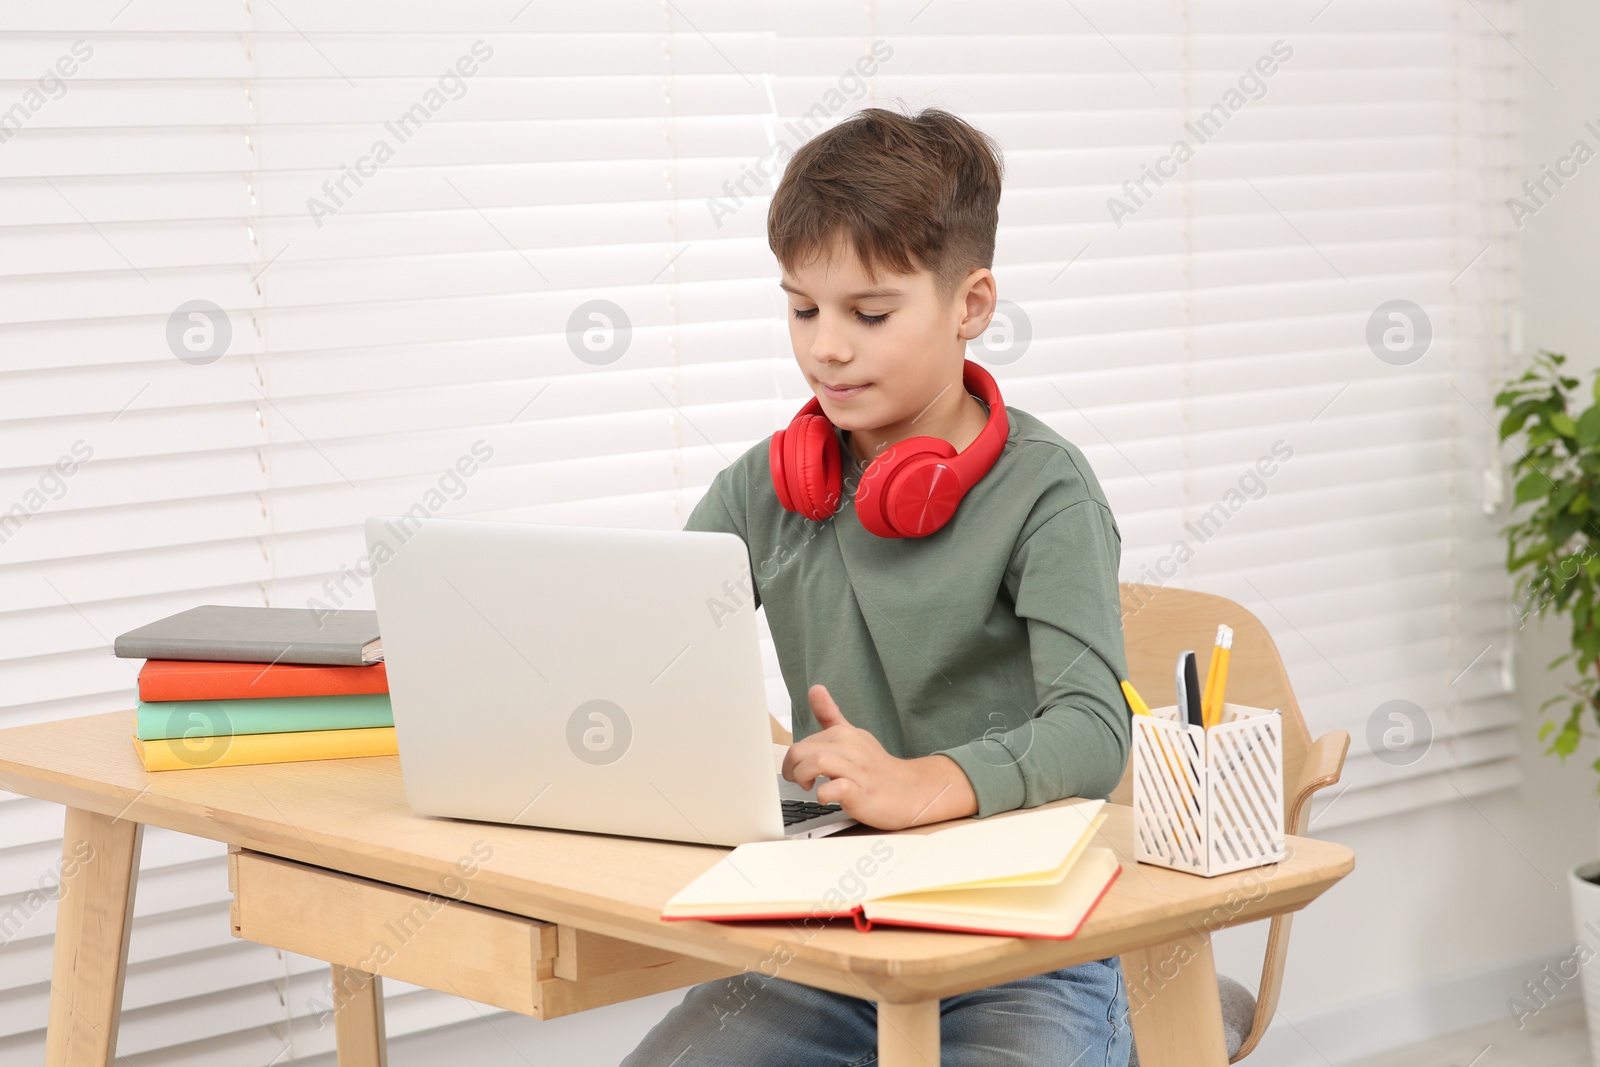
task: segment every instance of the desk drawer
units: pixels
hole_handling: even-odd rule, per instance
[[[541,1018],[550,1018],[738,973],[730,967],[413,890],[233,847],[229,854],[232,932],[236,937]],[[336,1002],[350,994],[335,990]]]

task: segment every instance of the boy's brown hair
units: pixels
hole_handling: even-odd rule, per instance
[[[899,273],[931,270],[941,300],[947,300],[971,270],[992,267],[1003,165],[1000,149],[991,138],[948,111],[930,107],[911,117],[877,107],[862,110],[806,142],[789,161],[771,202],[768,217],[769,246],[786,269],[804,265],[823,252],[838,232],[852,244],[869,277],[876,278],[880,263]]]

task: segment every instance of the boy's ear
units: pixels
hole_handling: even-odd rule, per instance
[[[997,305],[997,290],[994,276],[988,268],[980,268],[972,272],[957,290],[957,298],[960,302],[963,316],[958,326],[958,336],[965,341],[970,341],[980,336],[986,331]]]

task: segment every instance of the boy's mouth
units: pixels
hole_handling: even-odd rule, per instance
[[[863,392],[868,387],[873,383],[865,383],[858,385],[837,388],[819,380],[818,384],[830,399],[847,399]]]

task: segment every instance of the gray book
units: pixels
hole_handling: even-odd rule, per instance
[[[376,611],[348,609],[325,611],[310,609],[206,605],[196,607],[120,635],[114,643],[115,656],[126,658],[360,666],[383,660]]]

